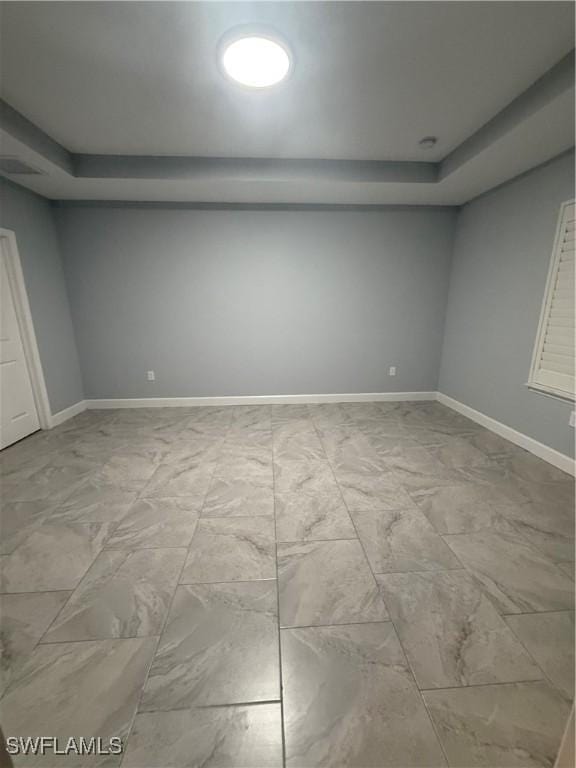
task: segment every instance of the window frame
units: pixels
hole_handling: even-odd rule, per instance
[[[541,357],[545,339],[546,324],[550,306],[553,298],[553,292],[558,266],[561,256],[561,240],[565,210],[569,207],[576,204],[576,199],[572,199],[562,203],[560,207],[549,265],[538,325],[533,350],[527,386],[530,390],[572,403],[576,402],[576,392],[570,392],[539,383],[535,379],[538,369],[538,364]]]

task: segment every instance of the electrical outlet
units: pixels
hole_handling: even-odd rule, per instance
[[[147,380],[151,382],[155,381],[155,372],[154,370],[150,370],[148,371],[147,372]]]
[[[569,421],[569,425],[574,428],[575,426],[576,428],[576,411],[572,411],[570,415]]]
[[[396,376],[396,367],[394,366],[390,366],[389,369],[389,376]]]

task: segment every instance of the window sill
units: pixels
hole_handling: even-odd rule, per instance
[[[576,400],[576,396],[547,388],[541,386],[533,383],[527,382],[525,385],[530,391],[561,401],[568,404],[574,405]]]

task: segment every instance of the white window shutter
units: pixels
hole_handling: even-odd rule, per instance
[[[576,208],[574,202],[563,204],[560,213],[538,334],[534,354],[529,385],[550,393],[574,398],[575,390],[575,242]]]

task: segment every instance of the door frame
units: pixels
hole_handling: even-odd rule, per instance
[[[9,284],[12,294],[18,324],[21,334],[25,357],[30,376],[35,403],[37,410],[41,429],[51,429],[53,425],[51,411],[35,331],[23,274],[15,232],[4,228],[0,228],[0,246],[6,257],[6,266]]]

